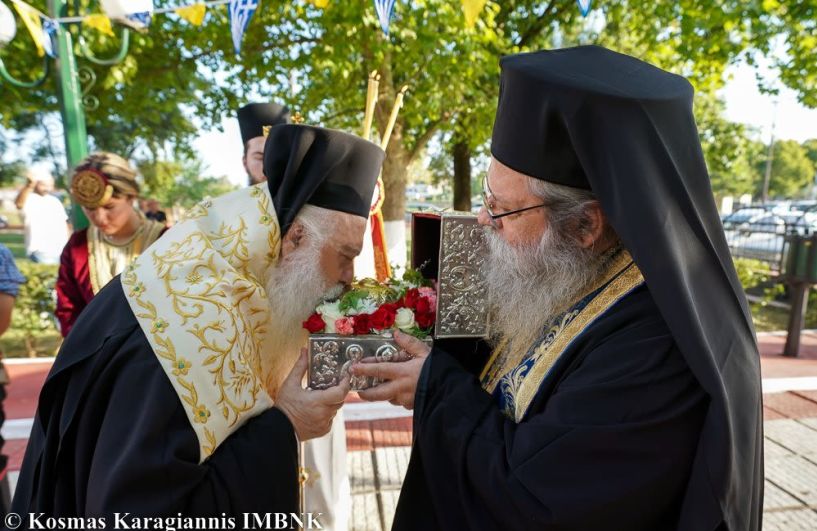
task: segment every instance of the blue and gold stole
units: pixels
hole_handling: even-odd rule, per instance
[[[544,328],[540,339],[520,357],[506,351],[506,343],[500,344],[494,352],[481,376],[482,386],[495,397],[502,412],[517,423],[522,420],[542,383],[557,360],[584,331],[621,299],[644,282],[643,276],[627,251],[621,250],[613,255],[596,282],[582,293],[577,301],[565,312],[550,321]]]

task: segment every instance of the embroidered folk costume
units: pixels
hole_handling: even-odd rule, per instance
[[[491,147],[493,157],[507,167],[536,179],[592,191],[623,246],[609,258],[596,284],[577,296],[566,312],[553,318],[526,352],[506,352],[502,344],[474,375],[463,368],[475,365],[475,348],[437,342],[423,367],[415,397],[413,450],[392,529],[603,530],[756,531],[760,529],[763,479],[759,358],[747,303],[735,272],[712,195],[692,111],[693,89],[685,79],[631,57],[593,46],[508,56],[502,59],[500,96]]]
[[[94,225],[74,232],[62,252],[56,288],[57,296],[56,315],[60,323],[60,330],[63,337],[67,336],[79,315],[97,293],[139,255],[161,236],[165,229],[165,225],[148,219],[139,211],[135,211],[140,220],[137,228],[127,240],[119,242],[113,241]],[[105,208],[113,197],[138,197],[139,189],[135,172],[124,158],[109,153],[95,153],[78,165],[72,178],[71,194],[75,202],[88,209]]]
[[[20,513],[42,512],[49,516],[101,516],[123,511],[140,516],[215,516],[299,511],[298,453],[295,431],[285,414],[275,407],[266,383],[281,376],[269,373],[267,323],[270,316],[266,282],[279,257],[282,238],[302,206],[310,204],[365,216],[385,153],[377,145],[338,131],[298,125],[281,125],[272,129],[267,141],[275,157],[268,162],[270,181],[201,203],[93,298],[67,338],[44,385],[12,507]]]

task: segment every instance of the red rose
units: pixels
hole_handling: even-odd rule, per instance
[[[436,318],[436,315],[434,311],[426,312],[422,312],[422,313],[418,311],[415,315],[415,321],[419,327],[424,329],[433,326]]]
[[[360,314],[353,317],[354,321],[354,334],[359,335],[364,335],[370,333],[371,325],[370,321],[371,317],[369,314]]]
[[[394,323],[397,308],[395,304],[384,304],[371,315],[371,327],[380,330],[385,330],[391,328]]]
[[[311,333],[318,333],[324,330],[326,325],[322,317],[318,313],[313,313],[307,320],[302,323],[303,328],[307,329]]]
[[[420,294],[418,289],[412,288],[407,291],[403,299],[405,307],[415,310],[417,303],[420,298]]]
[[[431,307],[430,300],[425,297],[420,297],[417,302],[415,306],[416,313],[421,313],[423,314],[432,313],[436,310]]]

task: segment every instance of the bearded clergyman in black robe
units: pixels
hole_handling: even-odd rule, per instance
[[[484,185],[484,206],[479,217],[489,244],[485,275],[490,313],[490,357],[479,364],[480,348],[439,341],[432,350],[404,334],[396,339],[412,361],[358,364],[352,372],[390,381],[360,395],[369,400],[387,399],[415,410],[413,450],[394,519],[393,530],[463,529],[613,531],[758,531],[761,527],[763,471],[759,360],[750,313],[734,269],[713,198],[692,111],[693,89],[685,79],[638,60],[595,46],[506,56],[502,61],[501,89],[491,145],[492,161]],[[474,375],[466,367],[480,367]]]
[[[143,517],[228,515],[299,512],[298,442],[325,434],[348,389],[348,382],[327,392],[303,390],[301,383],[308,362],[298,349],[306,343],[301,324],[324,297],[337,296],[353,277],[353,260],[360,250],[374,187],[385,153],[374,144],[343,132],[302,125],[277,125],[269,133],[265,158],[266,182],[199,204],[98,294],[81,316],[63,345],[42,390],[32,432],[13,501],[13,512],[65,516],[104,517],[118,512]]]

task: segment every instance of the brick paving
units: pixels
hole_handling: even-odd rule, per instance
[[[786,336],[765,333],[759,337],[764,387],[767,379],[799,379],[810,382],[803,389],[764,393],[765,470],[764,531],[817,531],[817,391],[812,380],[817,376],[817,331],[805,331],[802,336],[800,357],[793,359],[780,356]],[[390,529],[401,485],[410,455],[412,419],[406,412],[403,417],[354,420],[347,414],[348,467],[353,498],[353,519],[349,526],[352,531],[378,531]],[[31,418],[35,412],[38,393],[51,364],[7,364],[12,380],[5,403],[7,417],[12,423]],[[9,456],[10,470],[18,470],[25,450],[26,438],[7,440],[3,452]],[[348,404],[356,404],[361,401],[354,395],[349,395]]]

